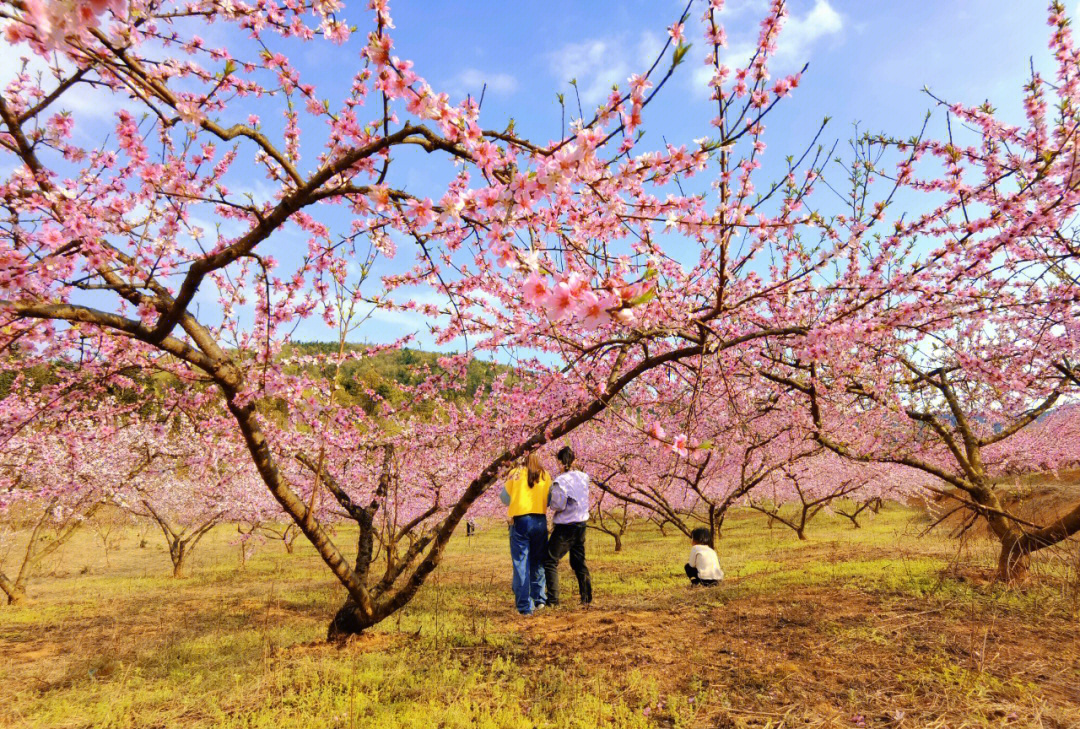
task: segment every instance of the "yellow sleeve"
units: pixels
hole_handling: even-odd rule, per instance
[[[520,482],[521,468],[514,468],[509,474],[504,484],[504,490],[511,501],[512,501],[520,487]]]

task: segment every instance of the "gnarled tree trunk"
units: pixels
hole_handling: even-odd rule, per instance
[[[1040,550],[1062,542],[1080,531],[1080,504],[1069,512],[1045,526],[1035,527],[999,516],[990,518],[991,527],[1000,539],[1001,545],[998,561],[998,577],[1005,582],[1021,580],[1027,576],[1031,555]]]
[[[25,591],[25,586],[12,581],[0,572],[0,588],[4,593],[7,599],[7,604],[16,605],[24,602],[26,594]]]

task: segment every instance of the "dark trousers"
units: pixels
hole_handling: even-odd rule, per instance
[[[587,604],[592,602],[592,592],[590,574],[585,562],[585,550],[586,522],[570,524],[555,524],[549,537],[544,565],[546,575],[547,605],[554,605],[558,603],[558,562],[569,551],[569,563],[577,578],[581,603]]]
[[[703,580],[698,577],[698,570],[694,567],[688,564],[684,564],[684,569],[688,578],[689,578],[692,585],[713,586],[719,584],[719,580]]]

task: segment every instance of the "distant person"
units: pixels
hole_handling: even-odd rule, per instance
[[[476,530],[475,523],[471,520],[466,520],[466,536],[471,537],[475,534]]]
[[[724,574],[719,564],[717,553],[708,545],[711,540],[710,530],[703,528],[696,528],[691,533],[692,545],[688,562],[684,567],[687,576],[690,580],[692,586],[714,586],[724,579]]]
[[[508,508],[508,515],[512,520],[510,527],[510,548],[513,567],[513,588],[518,612],[525,616],[546,605],[545,576],[543,565],[547,542],[547,522],[545,514],[552,482],[549,473],[543,467],[538,455],[534,453],[528,456],[524,466],[512,470],[499,497]]]
[[[571,470],[576,457],[570,447],[566,446],[559,450],[556,456],[563,468],[563,473],[554,480],[551,490],[550,507],[553,513],[553,528],[547,544],[547,554],[544,561],[547,587],[547,605],[553,606],[559,603],[558,563],[569,550],[569,563],[577,578],[581,603],[587,605],[593,601],[590,574],[585,561],[585,540],[589,515],[589,476],[581,470]]]

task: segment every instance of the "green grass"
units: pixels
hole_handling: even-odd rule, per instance
[[[1059,569],[1021,590],[954,578],[942,571],[951,564],[986,574],[993,563],[993,544],[975,541],[963,545],[939,535],[922,536],[919,513],[893,505],[855,531],[846,520],[821,515],[803,542],[780,524],[767,529],[763,515],[738,511],[729,517],[717,548],[729,580],[717,590],[688,590],[681,570],[689,545],[683,536],[638,526],[625,536],[625,551],[615,554],[607,536],[590,531],[588,553],[597,604],[593,610],[561,609],[538,618],[522,619],[512,610],[505,526],[487,523],[473,539],[454,538],[444,564],[407,608],[343,648],[324,644],[325,627],[343,595],[307,544],[290,556],[277,542],[263,545],[241,570],[231,528],[218,528],[195,552],[188,579],[174,580],[164,547],[152,541],[143,549],[133,529],[124,533],[106,568],[96,536],[82,533],[29,584],[30,604],[0,608],[0,725],[18,727],[701,727],[712,726],[844,725],[857,715],[920,717],[911,727],[942,715],[978,727],[1015,713],[1014,727],[1080,714],[1080,698],[1063,689],[1080,678],[1074,574]],[[560,581],[566,594],[577,590],[568,570]]]

